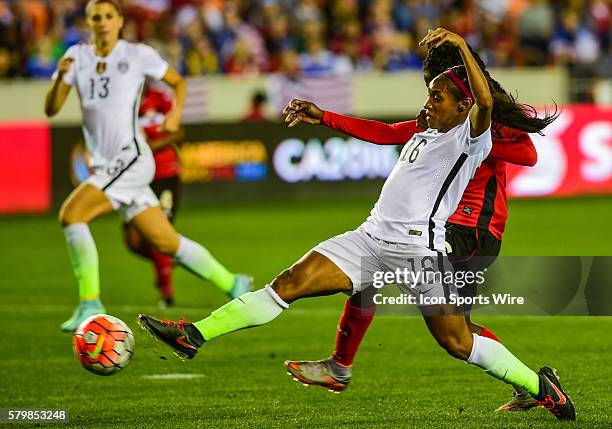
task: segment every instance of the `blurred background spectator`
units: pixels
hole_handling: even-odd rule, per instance
[[[391,72],[420,68],[425,50],[417,45],[428,29],[443,26],[462,35],[483,57],[490,67],[544,66],[556,65],[566,67],[577,82],[575,94],[578,101],[590,101],[589,81],[611,77],[611,54],[612,0],[268,0],[123,0],[126,22],[123,34],[127,40],[147,42],[157,49],[183,74],[193,76],[216,74],[245,75],[280,72],[291,78],[335,75],[374,69]],[[83,12],[86,0],[0,0],[0,78],[49,78],[58,60],[69,46],[89,39]]]
[[[249,109],[246,114],[242,117],[241,121],[256,122],[263,122],[267,121],[266,115],[264,109],[267,102],[267,96],[264,90],[259,90],[254,92],[251,98]]]

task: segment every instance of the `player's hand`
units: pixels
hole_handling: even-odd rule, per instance
[[[419,113],[416,118],[417,125],[419,129],[426,130],[429,128],[426,119],[426,113],[424,109],[422,109]]]
[[[456,47],[459,47],[467,42],[460,36],[443,28],[438,28],[435,30],[428,30],[428,34],[420,41],[419,46],[428,45],[428,48],[437,48],[442,44],[447,42]]]
[[[293,127],[301,123],[316,124],[320,124],[322,121],[324,113],[318,106],[311,102],[302,100],[294,99],[282,112],[286,115],[285,122],[289,124],[288,127]]]
[[[62,77],[68,72],[69,72],[71,66],[74,61],[73,58],[69,57],[64,57],[59,60],[57,68],[58,76],[59,77],[57,78]]]
[[[180,124],[180,114],[177,110],[172,110],[166,117],[163,123],[160,127],[160,132],[175,132],[179,130]]]

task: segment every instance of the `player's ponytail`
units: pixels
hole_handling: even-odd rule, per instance
[[[513,95],[507,92],[496,80],[491,77],[482,60],[478,57],[479,62],[489,85],[493,99],[493,103],[492,120],[518,130],[530,133],[536,133],[543,135],[542,130],[556,120],[560,113],[555,102],[554,113],[550,114],[545,110],[543,117],[539,117],[536,109],[531,105],[518,102]]]
[[[494,79],[490,75],[478,53],[469,47],[470,51],[487,79],[493,100],[492,120],[512,128],[526,132],[542,134],[542,130],[560,116],[556,105],[552,115],[545,111],[544,117],[539,117],[535,108],[531,105],[520,103],[510,94]],[[424,67],[432,76],[436,76],[450,69],[469,88],[466,69],[462,64],[463,62],[459,50],[449,43],[445,43],[438,47],[430,49],[423,63]],[[466,98],[465,94],[454,82],[450,87],[455,96],[459,100]]]

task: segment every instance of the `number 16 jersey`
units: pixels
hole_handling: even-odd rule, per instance
[[[429,129],[424,132],[415,134],[402,150],[401,155],[384,185],[378,200],[370,215],[362,227],[371,235],[385,241],[425,246],[432,250],[444,251],[445,224],[449,216],[454,212],[469,181],[490,151],[492,145],[490,128],[478,137],[470,138],[470,124],[469,116],[466,120],[445,133],[441,133],[434,129]]]
[[[80,44],[70,47],[64,56],[74,60],[69,71],[64,75],[63,82],[77,88],[83,115],[83,135],[94,166],[102,166],[107,164],[121,152],[132,152],[136,155],[150,152],[145,140],[140,131],[138,124],[138,114],[142,88],[146,76],[159,80],[164,76],[168,68],[168,63],[152,48],[146,45],[130,43],[120,39],[109,54],[104,57],[97,56],[93,44]]]

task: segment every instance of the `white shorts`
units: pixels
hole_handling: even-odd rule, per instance
[[[138,155],[130,151],[121,154],[114,158],[106,165],[95,169],[95,173],[88,178],[86,182],[102,190],[115,209],[122,215],[124,221],[128,222],[135,216],[147,208],[159,205],[159,201],[149,185],[155,175],[155,162],[150,152]]]
[[[451,295],[457,293],[453,284],[444,281],[444,273],[452,272],[452,268],[444,254],[425,247],[410,244],[394,243],[381,240],[366,233],[364,229],[360,228],[334,237],[319,244],[313,250],[325,256],[341,269],[351,280],[353,285],[353,294],[374,286],[376,275],[380,281],[380,273],[413,271],[416,275],[419,271],[438,272],[438,276],[419,277],[428,281],[399,285],[403,292],[409,293],[417,297],[417,302],[431,302],[431,298],[444,298],[448,301]],[[425,276],[425,272],[419,275]],[[410,279],[415,280],[414,275]]]

